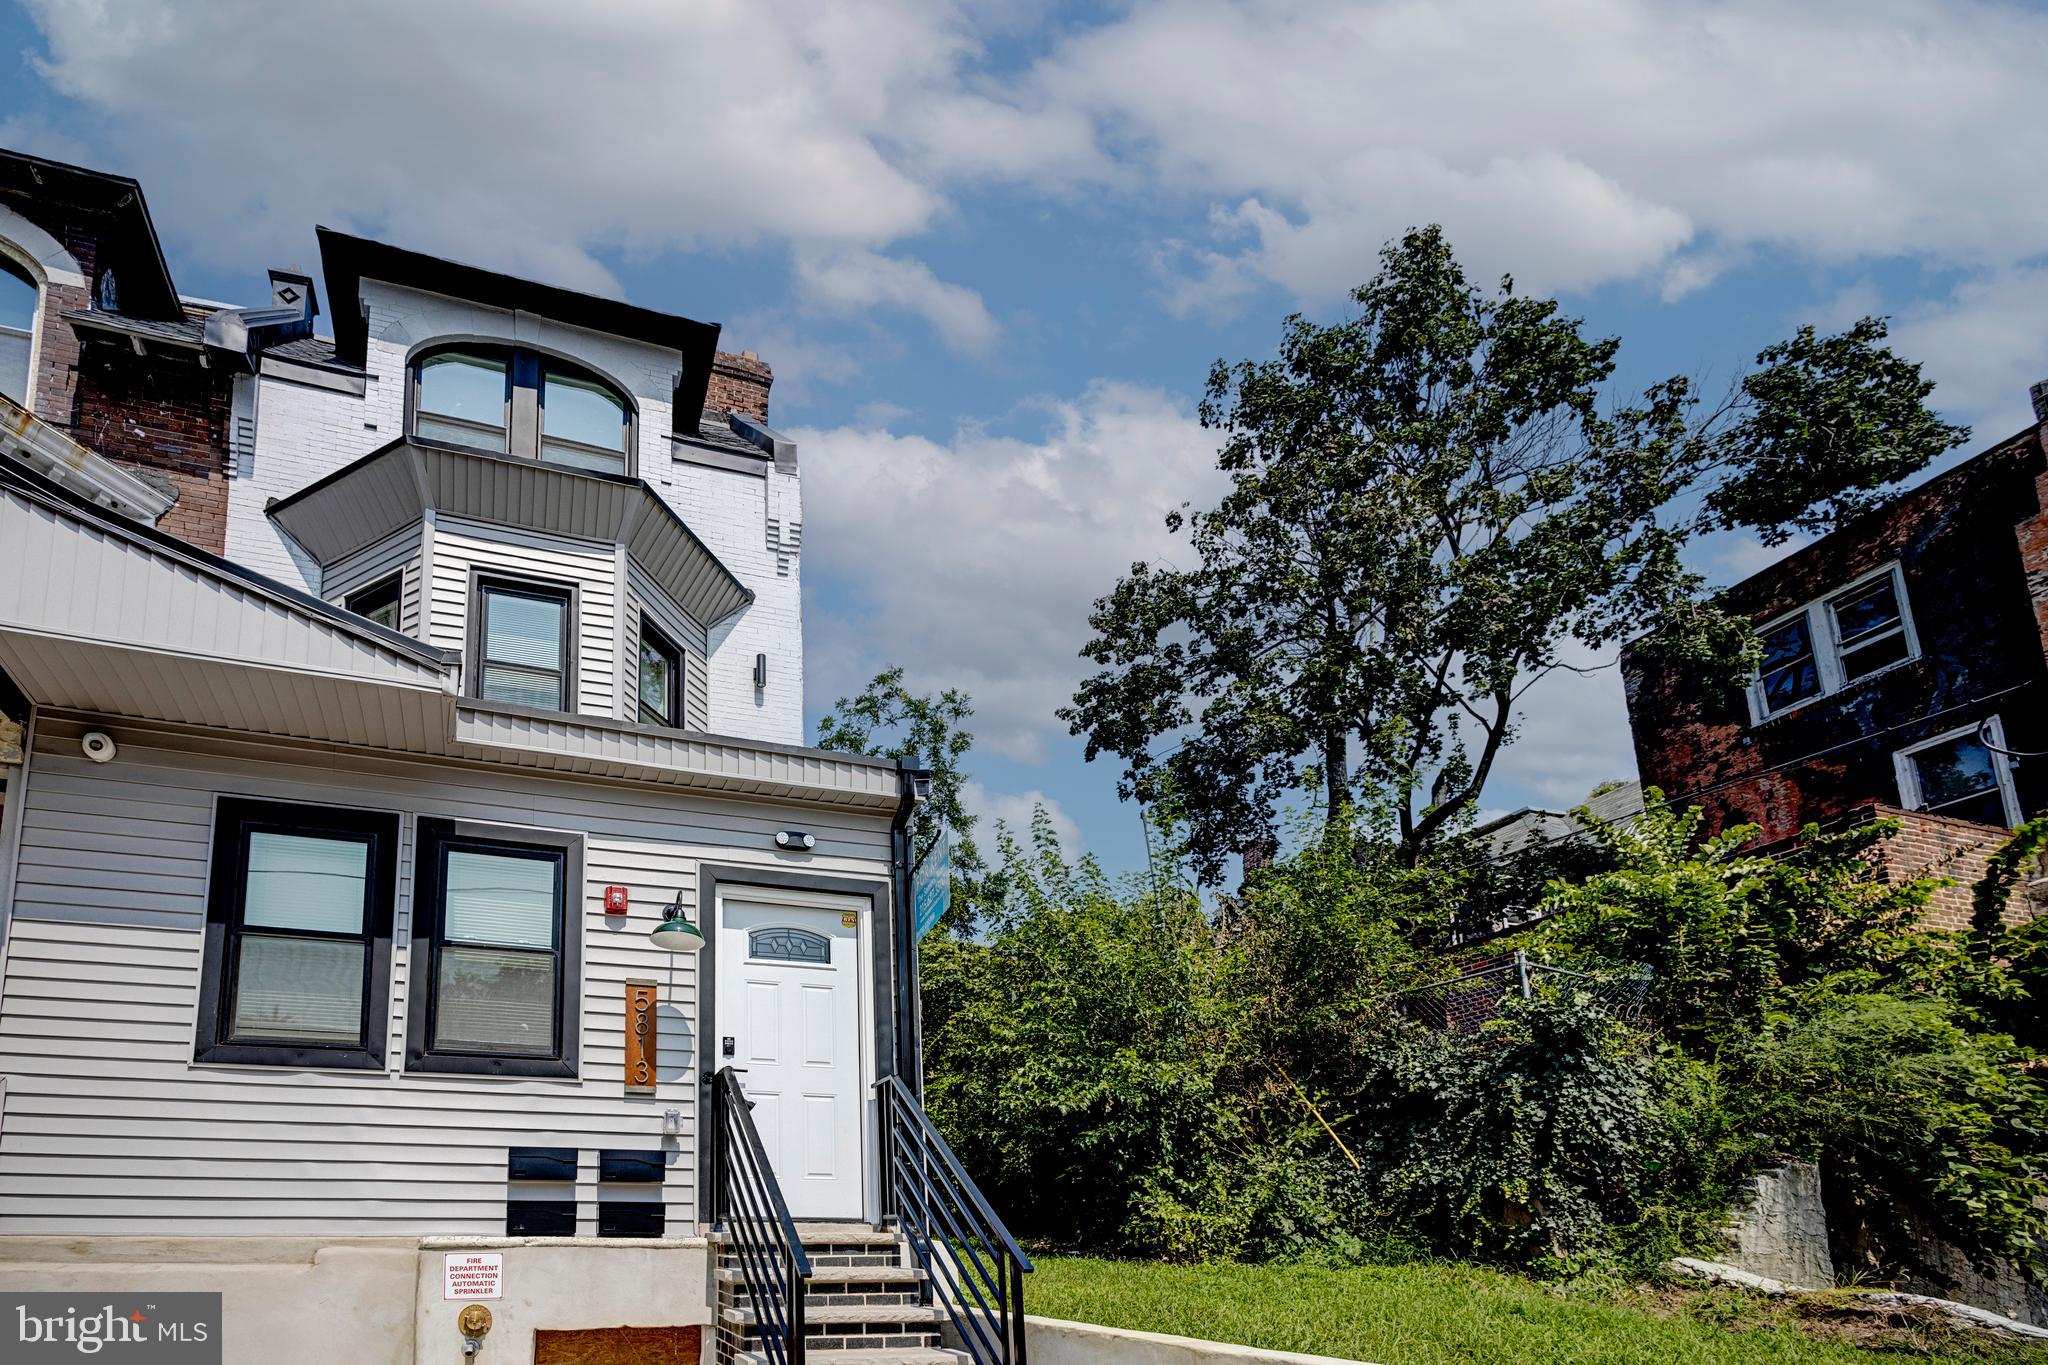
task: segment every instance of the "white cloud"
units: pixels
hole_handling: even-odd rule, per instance
[[[1214,469],[1215,442],[1181,401],[1156,390],[1099,382],[1074,401],[1047,403],[1043,433],[1030,439],[994,435],[969,426],[945,442],[857,427],[792,432],[804,450],[806,489],[807,668],[812,701],[846,694],[884,663],[904,663],[925,686],[960,686],[974,695],[980,743],[1001,754],[1036,761],[1064,728],[1054,715],[1083,676],[1089,607],[1137,560],[1169,555],[1179,543],[1163,529],[1164,515],[1182,500],[1212,501],[1221,481]],[[847,587],[862,605],[858,614],[823,610],[818,594]]]
[[[970,815],[978,817],[977,838],[985,857],[993,854],[995,825],[999,820],[1021,839],[1030,831],[1036,808],[1044,808],[1065,852],[1072,857],[1084,848],[1082,833],[1078,824],[1055,798],[1036,788],[1014,793],[995,793],[978,781],[968,781],[962,787],[962,800]]]
[[[2008,436],[2034,421],[2028,393],[2032,384],[2048,378],[2048,263],[1994,271],[1959,284],[1947,297],[1903,310],[1893,325],[1894,342],[1901,353],[1923,361],[1923,373],[1938,384],[1933,400],[1943,409],[1975,424],[1974,450]]]
[[[852,8],[815,0],[628,0],[602,5],[364,2],[311,8],[243,0],[203,5],[131,0],[82,5],[31,0],[30,9],[47,40],[46,80],[106,118],[114,164],[143,178],[159,216],[201,254],[246,265],[249,254],[303,252],[314,221],[395,234],[407,244],[602,290],[613,284],[592,253],[757,244],[879,245],[920,231],[943,205],[942,193],[880,145],[931,87],[950,89],[973,44],[956,12],[921,0],[882,0]]]
[[[1213,218],[1207,240],[1150,247],[1175,265],[1166,300],[1178,312],[1228,304],[1261,283],[1326,298],[1369,275],[1378,245],[1414,222],[1443,221],[1479,279],[1507,270],[1537,290],[1636,279],[1678,298],[1753,251],[1785,251],[1828,265],[1906,256],[1973,271],[2015,269],[2048,249],[2048,121],[2038,117],[2048,12],[1989,0],[1701,0],[1550,0],[1507,7],[1484,0],[1138,0],[1091,24],[978,1],[630,0],[603,6],[365,3],[309,8],[248,0],[190,6],[162,0],[28,1],[47,42],[46,79],[101,117],[108,163],[140,175],[180,240],[224,260],[303,251],[307,224],[319,219],[596,288],[611,285],[596,253],[784,243],[800,253],[813,303],[911,308],[970,351],[997,334],[980,299],[899,251],[948,216],[962,186],[995,183]],[[1020,48],[1041,54],[1021,70],[1001,59]]]
[[[2048,13],[1973,0],[1847,0],[1792,6],[1749,0],[1671,6],[1651,0],[1562,0],[1505,7],[1482,0],[1253,0],[1149,0],[1108,24],[1079,30],[1038,65],[1028,84],[1060,107],[1090,110],[1106,144],[1160,188],[1228,204],[1252,242],[1203,268],[1175,300],[1185,310],[1204,281],[1240,293],[1247,273],[1306,296],[1329,296],[1364,279],[1380,242],[1416,221],[1443,221],[1481,279],[1507,269],[1541,290],[1644,277],[1679,295],[1746,248],[1783,248],[1828,264],[1905,254],[1973,267],[2025,259],[2048,245],[2048,121],[2038,117],[2039,74],[2048,55]]]
[[[953,350],[984,354],[996,340],[1000,330],[976,291],[940,280],[921,261],[888,257],[863,249],[840,249],[822,253],[800,252],[796,262],[799,293],[807,303],[825,311],[845,315],[862,315],[880,307],[901,308],[921,315]]]

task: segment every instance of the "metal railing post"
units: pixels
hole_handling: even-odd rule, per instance
[[[807,1293],[805,1280],[799,1272],[796,1247],[785,1248],[785,1276],[789,1289],[787,1357],[790,1365],[803,1365],[806,1355],[805,1312]]]

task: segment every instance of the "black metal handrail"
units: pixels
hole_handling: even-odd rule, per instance
[[[713,1077],[713,1107],[716,1136],[712,1193],[714,1222],[742,1272],[764,1353],[772,1365],[803,1365],[805,1358],[804,1310],[812,1268],[762,1145],[736,1070],[727,1066]]]
[[[882,1148],[881,1161],[884,1216],[895,1219],[919,1266],[927,1272],[926,1293],[936,1289],[963,1347],[978,1365],[1026,1365],[1022,1276],[1033,1269],[1031,1261],[996,1215],[910,1089],[894,1076],[877,1083]]]

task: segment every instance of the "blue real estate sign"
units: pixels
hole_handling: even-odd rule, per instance
[[[943,917],[950,905],[952,858],[949,837],[942,835],[938,844],[931,849],[913,875],[912,892],[916,940],[921,940]]]

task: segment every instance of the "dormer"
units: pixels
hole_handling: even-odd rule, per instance
[[[486,705],[779,742],[802,741],[801,510],[794,445],[767,426],[768,368],[755,357],[719,353],[716,326],[490,272],[322,229],[320,235],[334,342],[265,351],[248,395],[253,435],[233,467],[229,513],[231,554],[402,633],[462,656],[464,692]]]

